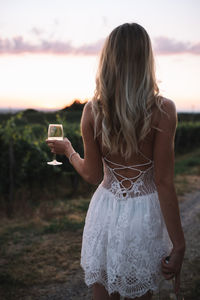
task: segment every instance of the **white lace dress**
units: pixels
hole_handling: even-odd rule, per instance
[[[81,263],[85,276],[85,282],[89,287],[96,282],[101,283],[105,287],[109,294],[117,292],[122,296],[131,298],[140,297],[149,290],[153,291],[157,290],[160,282],[163,278],[161,272],[161,259],[169,254],[172,247],[172,244],[168,235],[160,207],[157,190],[153,178],[153,162],[146,157],[147,163],[127,167],[110,161],[105,157],[103,158],[104,168],[104,179],[95,192],[91,200],[86,217],[82,240]],[[121,170],[126,168],[138,171],[138,175],[134,177],[128,178],[118,174]],[[130,184],[129,188],[125,188],[123,183],[128,180]],[[146,170],[140,170],[146,165]],[[110,163],[115,166],[110,168]],[[121,180],[116,178],[120,176]]]

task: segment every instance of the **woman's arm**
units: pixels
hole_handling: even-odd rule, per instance
[[[81,158],[77,152],[71,156],[71,154],[75,152],[75,151],[70,141],[66,138],[62,141],[47,141],[48,144],[53,151],[51,152],[58,154],[65,154],[69,159],[70,155],[71,157],[70,161],[73,166],[80,175],[88,182],[92,184],[98,184],[101,180],[103,175],[102,160],[100,151],[98,143],[94,138],[94,125],[92,113],[92,103],[88,102],[84,107],[82,116],[81,121],[81,129],[84,148],[84,158]]]
[[[163,272],[166,279],[170,279],[174,272],[178,277],[177,286],[178,288],[179,275],[183,259],[185,248],[185,241],[181,223],[178,202],[174,184],[174,140],[177,122],[177,115],[174,103],[170,100],[164,100],[163,109],[167,114],[161,113],[158,124],[159,130],[156,131],[154,145],[154,165],[155,169],[154,177],[157,188],[161,210],[166,224],[167,230],[173,245],[173,248],[169,264],[162,263]]]

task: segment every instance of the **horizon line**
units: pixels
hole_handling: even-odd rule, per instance
[[[54,108],[36,107],[0,107],[0,113],[14,113],[22,111],[31,110],[39,111],[44,112],[55,112],[63,109],[67,107],[70,107],[75,101],[69,105],[67,105],[61,108]],[[191,108],[192,109],[188,109],[184,108],[186,109],[177,109],[177,113],[200,113],[200,109],[196,110]],[[87,102],[80,102],[80,104],[84,104]]]

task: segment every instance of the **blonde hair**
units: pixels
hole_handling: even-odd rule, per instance
[[[155,77],[154,61],[151,43],[150,39],[145,29],[141,26],[135,23],[130,24],[126,23],[114,29],[105,42],[100,58],[99,66],[96,78],[96,88],[92,103],[93,103],[93,111],[95,118],[95,137],[102,132],[102,146],[106,147],[110,153],[119,153],[127,160],[133,153],[137,153],[139,149],[138,146],[139,142],[143,140],[149,132],[151,128],[152,107],[155,105],[160,109],[161,103],[161,99]],[[101,132],[97,132],[98,123],[101,122]]]

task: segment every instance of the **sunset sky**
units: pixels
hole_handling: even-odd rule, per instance
[[[160,88],[161,94],[173,100],[176,104],[178,110],[200,111],[200,0],[89,0],[4,0],[0,0],[0,108],[62,108],[76,99],[84,100],[92,98],[95,87],[95,76],[98,63],[99,54],[105,38],[116,26],[126,22],[136,22],[144,26],[151,38],[155,55],[157,80]]]

